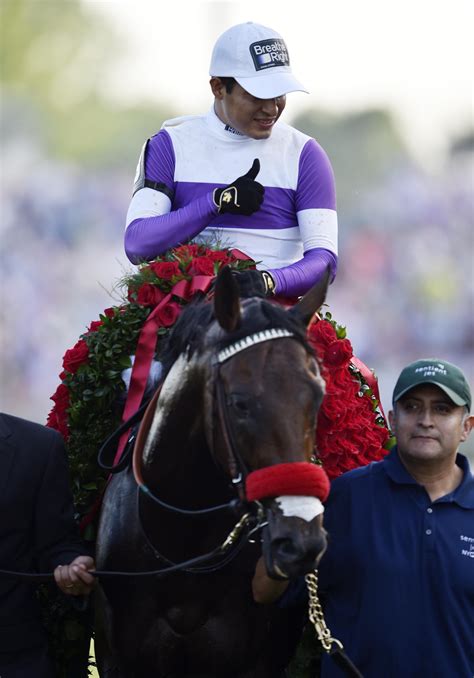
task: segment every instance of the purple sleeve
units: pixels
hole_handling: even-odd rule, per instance
[[[297,189],[296,194],[296,211],[311,209],[329,209],[336,210],[336,197],[334,175],[328,156],[322,148],[315,140],[311,138],[305,145],[300,157]],[[275,281],[277,294],[283,296],[299,296],[305,293],[318,281],[322,278],[328,266],[330,267],[331,283],[334,279],[337,271],[337,254],[325,248],[316,247],[305,251],[303,259],[283,268],[269,270]]]
[[[150,260],[166,252],[169,248],[189,240],[202,231],[217,214],[217,208],[213,201],[211,192],[174,211],[156,216],[136,219],[129,224],[125,232],[125,252],[132,263],[138,263],[144,260]],[[147,179],[164,184],[172,196],[174,189],[174,173],[175,157],[170,137],[166,131],[162,130],[159,134],[152,138],[148,144],[145,162],[145,175]]]
[[[285,296],[290,297],[303,295],[317,282],[322,278],[326,271],[328,266],[330,267],[331,282],[334,280],[337,269],[337,256],[331,251],[321,248],[315,248],[304,253],[304,258],[288,266],[278,269],[268,269],[274,279],[276,284],[276,292],[278,296]]]
[[[328,157],[325,151],[314,139],[309,139],[302,150],[299,162],[297,187],[296,192],[296,212],[307,209],[329,209],[336,210],[336,195],[334,173]]]
[[[177,210],[163,215],[138,219],[131,222],[125,231],[125,252],[132,263],[139,263],[143,260],[150,260],[162,254],[172,247],[191,239],[203,230],[217,213],[217,209],[212,199],[212,194],[210,193]]]

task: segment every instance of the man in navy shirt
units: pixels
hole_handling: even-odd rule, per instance
[[[397,446],[384,460],[345,474],[333,482],[323,522],[329,534],[329,547],[321,562],[319,577],[327,625],[334,636],[342,641],[347,654],[366,678],[472,678],[474,674],[474,480],[466,458],[458,453],[459,444],[466,440],[474,423],[474,417],[470,415],[471,395],[466,379],[460,369],[442,359],[417,360],[403,370],[395,386],[390,422],[397,439]],[[261,571],[254,581],[254,596],[260,602],[269,602],[281,592],[285,583],[267,580]],[[341,678],[345,675],[328,656],[324,656],[322,678]],[[283,598],[291,599],[291,586]]]
[[[474,480],[466,458],[457,453],[460,442],[466,440],[474,422],[474,417],[470,416],[471,394],[463,374],[457,367],[443,360],[421,360],[406,366],[395,385],[390,423],[397,438],[397,446],[386,459],[344,475],[333,483],[325,517],[325,525],[330,536],[330,546],[320,566],[320,586],[325,595],[326,621],[333,634],[342,641],[348,654],[366,678],[471,678],[474,674]],[[326,678],[344,675],[329,658],[324,658],[322,675]]]

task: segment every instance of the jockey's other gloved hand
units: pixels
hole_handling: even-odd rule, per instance
[[[263,201],[265,188],[260,184],[254,180],[260,170],[260,161],[255,159],[249,171],[244,175],[238,178],[227,187],[215,189],[213,195],[214,202],[218,208],[219,213],[225,213],[240,214],[249,216],[259,209]]]
[[[237,271],[233,270],[232,272],[238,284],[240,296],[241,298],[256,297],[272,297],[275,293],[275,283],[271,274],[266,271],[251,270],[243,271]]]

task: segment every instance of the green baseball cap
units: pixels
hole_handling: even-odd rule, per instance
[[[403,369],[396,383],[393,394],[393,401],[394,403],[410,390],[415,387],[422,384],[434,384],[444,391],[454,404],[461,406],[466,406],[470,412],[471,406],[471,392],[466,379],[463,373],[458,367],[451,363],[444,360],[434,359],[422,359],[411,363]]]

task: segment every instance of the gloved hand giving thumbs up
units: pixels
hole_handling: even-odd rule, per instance
[[[260,161],[255,159],[249,171],[244,175],[238,178],[228,186],[224,188],[218,188],[214,190],[213,197],[214,202],[218,208],[219,213],[225,213],[240,214],[249,216],[258,210],[263,202],[265,188],[259,183],[255,181],[255,179],[260,170]]]

